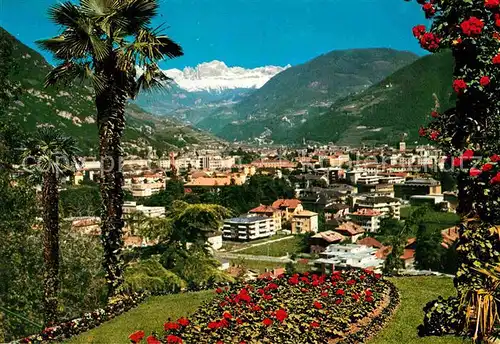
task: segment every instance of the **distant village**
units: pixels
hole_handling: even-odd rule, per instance
[[[230,242],[246,242],[259,241],[279,235],[290,236],[310,233],[309,246],[312,259],[309,263],[317,270],[328,271],[336,268],[355,267],[380,270],[384,260],[391,251],[391,246],[385,246],[373,237],[379,230],[382,220],[386,218],[400,219],[402,209],[426,204],[443,212],[454,212],[457,202],[457,195],[454,191],[443,192],[441,182],[431,177],[435,171],[443,170],[446,158],[441,151],[431,146],[423,146],[407,149],[405,143],[401,142],[398,148],[385,147],[356,149],[336,146],[309,147],[297,149],[283,147],[279,148],[241,147],[236,151],[225,147],[192,151],[172,152],[168,156],[158,157],[152,149],[150,158],[127,157],[123,162],[124,186],[136,200],[154,195],[164,189],[166,183],[173,178],[182,181],[186,194],[209,190],[215,192],[229,186],[242,186],[255,174],[263,174],[279,179],[285,179],[293,188],[296,197],[287,199],[277,199],[271,204],[262,204],[234,217],[225,219],[220,229],[209,238],[209,243],[215,252],[225,252],[224,244]],[[96,180],[100,172],[100,162],[90,158],[85,158],[82,167],[70,180],[75,186],[86,180]],[[163,217],[166,208],[141,205],[139,201],[129,201],[124,204],[124,215],[138,212],[148,217]],[[77,218],[72,220],[74,230],[91,235],[99,235],[99,218]],[[401,258],[406,268],[412,269],[415,255],[415,238],[409,238]],[[156,243],[134,235],[127,225],[125,241],[126,247],[139,247]],[[457,239],[456,228],[449,228],[442,231],[443,247],[447,247]],[[255,158],[251,161],[242,162],[244,157],[235,153],[235,151]]]

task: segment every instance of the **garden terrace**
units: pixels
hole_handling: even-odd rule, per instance
[[[211,343],[335,343],[340,341],[355,342],[372,335],[382,326],[397,306],[399,298],[398,293],[391,283],[368,271],[349,270],[351,271],[338,271],[328,276],[305,273],[288,276],[283,275],[276,279],[262,279],[246,284],[235,284],[229,287],[217,289],[215,298],[206,303],[189,317],[164,323],[164,333],[157,338],[164,338],[169,343]],[[139,342],[145,337],[139,328],[130,338],[134,342]],[[150,342],[154,342],[154,338],[149,338]]]

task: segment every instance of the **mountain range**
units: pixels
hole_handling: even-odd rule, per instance
[[[44,88],[44,80],[47,73],[53,68],[39,53],[23,44],[0,26],[0,39],[11,40],[13,48],[13,55],[15,62],[9,77],[11,83],[17,86],[19,92],[14,96],[6,114],[28,131],[32,131],[41,126],[48,126],[58,128],[67,134],[76,138],[83,153],[88,154],[95,154],[98,143],[97,127],[95,123],[95,109],[92,89],[84,84],[74,84],[68,87],[60,88],[54,87]],[[139,154],[146,151],[151,147],[161,152],[165,152],[192,144],[220,144],[221,140],[179,121],[174,118],[154,116],[135,104],[129,104],[126,109],[127,126],[124,135],[124,148],[126,152],[133,154]]]
[[[193,124],[226,140],[265,143],[296,143],[304,141],[321,142],[333,142],[352,145],[386,143],[395,143],[404,135],[411,141],[418,141],[418,127],[428,122],[431,111],[438,101],[441,111],[453,106],[454,100],[451,85],[453,61],[449,52],[421,57],[412,53],[381,48],[377,49],[358,49],[332,52],[318,57],[301,65],[284,68],[260,88],[253,89],[226,89],[215,92],[211,89],[188,91],[185,99],[192,96],[202,103],[201,107],[187,104],[172,111],[164,111],[167,115]],[[175,84],[176,76],[172,75],[174,79],[173,87],[181,87]]]

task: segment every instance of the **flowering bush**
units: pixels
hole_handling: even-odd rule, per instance
[[[413,33],[422,47],[433,53],[446,48],[452,51],[455,62],[453,88],[456,98],[456,107],[439,114],[437,107],[431,113],[432,120],[427,128],[420,128],[419,133],[440,145],[448,156],[448,165],[456,172],[459,192],[459,204],[457,212],[461,214],[464,221],[459,227],[459,239],[457,245],[459,267],[455,280],[459,298],[440,299],[427,305],[424,325],[420,329],[420,335],[429,335],[451,333],[469,333],[468,323],[464,320],[473,313],[456,303],[464,296],[471,295],[470,291],[479,291],[487,285],[486,279],[477,271],[488,265],[497,265],[500,261],[500,242],[497,227],[500,223],[500,22],[500,0],[473,0],[461,1],[439,0],[416,0],[422,7],[425,17],[433,19],[430,31],[423,25],[414,26]],[[489,331],[478,327],[475,331],[475,337],[487,336]]]
[[[368,333],[362,334],[364,327],[356,334],[350,333],[352,323],[371,315],[381,306],[385,296],[394,291],[387,282],[371,272],[350,270],[351,271],[336,271],[331,275],[303,274],[283,275],[276,279],[262,279],[246,284],[235,284],[230,287],[215,289],[216,297],[202,307],[188,319],[182,318],[175,321],[167,321],[164,325],[164,333],[160,336],[154,335],[146,338],[147,344],[156,343],[327,343],[329,339],[340,338],[357,338]],[[140,343],[145,337],[143,332],[139,331],[130,335],[129,339],[134,343]],[[397,303],[398,297],[391,294],[395,300],[389,302],[391,313]],[[379,321],[374,317],[370,323],[375,330]],[[382,318],[386,317],[389,311],[382,311]]]

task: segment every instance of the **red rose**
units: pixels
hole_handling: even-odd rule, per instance
[[[488,163],[482,166],[482,170],[483,172],[487,172],[493,169],[494,167],[495,166],[489,163]]]
[[[214,291],[218,294],[219,294],[223,292],[224,291],[220,288],[218,288]]]
[[[272,295],[268,294],[264,294],[263,297],[265,300],[271,300],[273,298]]]
[[[133,333],[127,337],[134,343],[138,343],[144,338],[145,334],[145,332],[141,330]]]
[[[344,290],[343,289],[339,289],[336,291],[336,295],[340,295],[341,296],[345,294]]]
[[[493,57],[492,62],[494,64],[500,64],[500,54],[497,54],[497,55]]]
[[[425,128],[421,127],[419,129],[419,136],[423,137],[427,135],[427,130]]]
[[[454,157],[452,163],[453,166],[456,167],[461,167],[462,163],[462,159],[460,158]]]
[[[160,340],[159,340],[155,337],[151,335],[152,336],[148,336],[146,340],[147,342],[147,344],[161,344]]]
[[[257,305],[256,305],[252,307],[252,310],[255,311],[255,312],[260,311],[262,310],[261,306]]]
[[[479,176],[482,172],[480,169],[476,168],[471,168],[469,172],[469,173],[471,177],[475,177]]]
[[[313,303],[313,304],[316,309],[322,309],[323,307],[323,306],[320,302],[316,301]]]
[[[481,34],[485,24],[482,20],[476,17],[471,17],[463,22],[462,22],[460,26],[464,34],[468,36],[473,36]]]
[[[431,18],[436,12],[435,8],[434,7],[431,3],[425,3],[422,7],[425,13],[426,17],[427,18]]]
[[[183,317],[179,319],[178,320],[178,324],[182,326],[188,326],[190,322],[189,321],[187,318]]]
[[[263,325],[268,326],[272,325],[273,321],[271,319],[267,318],[266,318],[262,321]]]
[[[365,299],[366,302],[373,302],[374,301],[373,297],[369,296],[366,296]]]
[[[490,84],[490,77],[486,76],[482,76],[480,79],[480,85],[484,87]]]
[[[224,312],[223,315],[224,318],[227,319],[232,319],[232,315],[228,312]]]
[[[429,138],[434,141],[438,139],[440,135],[440,132],[436,130],[433,130],[430,135]]]
[[[318,322],[314,321],[310,323],[310,326],[313,328],[318,328],[320,325]]]
[[[365,292],[365,295],[368,296],[372,296],[373,294],[371,290],[367,289]]]
[[[473,150],[469,149],[467,150],[463,153],[462,159],[463,157],[463,160],[472,160],[472,157],[473,159],[475,153],[474,152]]]
[[[173,335],[168,335],[166,338],[168,344],[179,344],[183,343],[182,339],[180,337]]]
[[[320,295],[322,296],[320,297],[328,297],[329,296],[328,292],[324,291],[323,292],[322,291]]]
[[[338,305],[342,303],[342,299],[337,299],[335,302],[336,305]]]
[[[354,279],[351,279],[347,281],[347,284],[350,286],[354,285],[356,282]]]
[[[439,117],[439,113],[437,111],[433,111],[432,110],[431,115],[433,118],[438,118]]]
[[[282,322],[286,319],[288,315],[286,311],[284,309],[280,309],[274,313],[278,321]]]
[[[490,157],[490,160],[493,162],[500,162],[500,155],[494,154],[494,155]]]
[[[427,50],[431,52],[434,52],[438,50],[441,39],[437,37],[437,36],[430,32],[425,32],[427,33],[422,34],[419,40],[422,47],[422,48]]]
[[[358,301],[360,299],[360,295],[356,293],[352,294],[353,299],[356,301]]]
[[[164,329],[165,331],[174,330],[178,330],[180,327],[181,326],[177,323],[173,322],[168,322],[164,324]]]
[[[496,13],[495,16],[495,25],[498,27],[500,27],[500,14]]]
[[[485,0],[485,7],[489,9],[493,9],[499,6],[500,5],[500,1],[498,0]]]
[[[453,81],[453,88],[456,93],[462,93],[467,87],[467,83],[462,79],[457,79]]]
[[[218,322],[212,322],[214,321],[208,323],[208,328],[210,329],[214,329],[218,327]]]
[[[496,184],[500,184],[500,173],[499,171],[495,177],[491,179],[490,183],[495,185]]]

